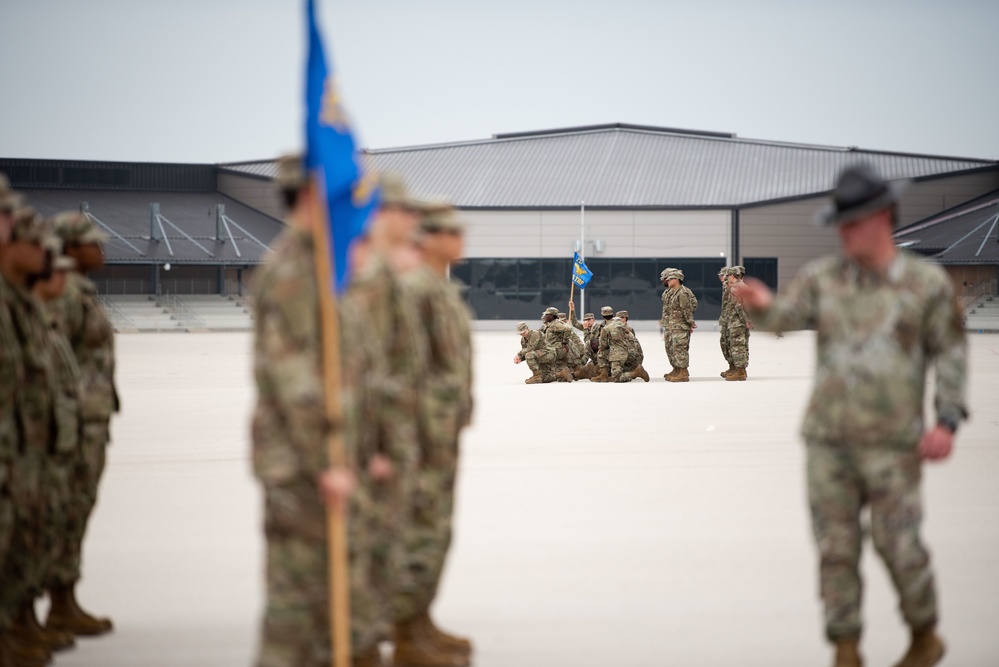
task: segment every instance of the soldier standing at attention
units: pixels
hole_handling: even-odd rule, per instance
[[[806,442],[808,495],[819,558],[820,591],[825,611],[825,633],[836,649],[835,667],[856,667],[863,664],[857,647],[862,632],[860,559],[863,534],[861,511],[870,508],[870,534],[898,592],[902,615],[911,632],[911,646],[895,667],[925,667],[939,663],[945,649],[936,632],[938,613],[935,585],[928,552],[922,544],[921,462],[944,460],[951,454],[958,424],[968,416],[964,395],[967,369],[966,344],[961,312],[948,276],[939,266],[896,247],[892,234],[897,218],[898,186],[886,183],[871,167],[861,164],[841,172],[830,204],[817,216],[821,224],[836,225],[843,256],[822,258],[807,265],[776,299],[764,284],[752,279],[736,295],[766,329],[792,330],[813,327],[817,330],[817,378],[801,431]],[[935,423],[924,425],[923,405],[928,366],[935,367]]]
[[[274,244],[272,252],[255,277],[255,370],[257,401],[252,420],[252,456],[254,473],[263,488],[266,553],[266,594],[256,667],[328,667],[332,660],[332,640],[330,636],[328,546],[326,507],[348,513],[348,557],[350,570],[351,630],[354,665],[368,667],[380,665],[376,643],[387,635],[391,618],[386,592],[371,585],[368,555],[372,548],[371,489],[389,476],[357,436],[345,440],[347,465],[330,468],[326,443],[332,429],[345,428],[345,424],[330,424],[325,407],[319,298],[309,203],[314,185],[308,181],[299,155],[280,159],[277,180],[288,211],[286,228]],[[342,309],[341,341],[345,366],[344,395],[346,427],[357,429],[353,418],[366,404],[350,370],[353,358],[372,355],[364,345],[369,336],[357,335],[349,323],[361,319]]]
[[[525,322],[519,322],[516,329],[521,337],[521,351],[514,356],[513,361],[516,365],[524,361],[532,371],[532,377],[525,380],[525,384],[549,383],[555,381],[554,360],[554,354],[545,339],[541,331],[531,330]]]
[[[55,319],[73,350],[80,372],[80,399],[82,476],[81,491],[74,496],[74,514],[80,516],[81,525],[71,536],[72,542],[66,545],[65,559],[49,592],[52,603],[46,625],[50,628],[88,637],[112,631],[111,619],[93,616],[80,607],[76,599],[75,589],[80,577],[80,560],[85,526],[96,504],[99,483],[105,467],[106,451],[110,441],[109,425],[111,416],[119,410],[119,399],[114,380],[115,357],[113,327],[98,300],[96,285],[83,274],[103,267],[104,257],[100,244],[105,238],[94,226],[88,217],[80,213],[61,213],[54,218],[56,232],[62,241],[65,254],[75,261],[75,270],[69,273],[62,295],[50,303]]]
[[[666,351],[669,361],[673,367],[672,371],[664,375],[664,379],[671,382],[689,382],[689,352],[690,336],[697,325],[694,319],[694,313],[697,307],[697,299],[689,289],[682,284],[684,277],[682,270],[667,267],[661,274],[662,284],[668,288],[662,294],[663,309],[660,323],[663,328]]]
[[[728,311],[724,316],[725,322],[725,336],[728,341],[730,364],[733,368],[722,376],[728,381],[745,381],[747,377],[746,369],[748,365],[749,357],[748,341],[752,324],[744,308],[738,299],[731,298],[731,294],[744,287],[743,278],[745,271],[743,266],[733,266],[728,270],[727,283],[729,298],[727,305]]]
[[[718,325],[720,336],[720,345],[724,358],[728,364],[728,369],[719,374],[723,379],[729,373],[736,369],[731,359],[730,346],[727,329],[728,307],[731,298],[728,281],[728,277],[729,267],[723,267],[718,274],[722,287],[722,294],[721,307]]]
[[[429,357],[427,369],[419,381],[420,461],[411,521],[404,545],[412,588],[410,594],[419,610],[412,622],[446,659],[436,662],[447,664],[467,663],[472,651],[471,641],[440,630],[430,617],[430,608],[436,596],[451,540],[455,486],[458,464],[460,431],[471,423],[472,401],[472,356],[470,316],[457,286],[448,281],[447,272],[450,264],[462,258],[465,226],[449,206],[427,211],[420,220],[420,244],[425,264],[403,278],[406,297],[413,305],[427,333]]]

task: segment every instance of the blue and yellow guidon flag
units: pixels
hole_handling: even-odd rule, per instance
[[[581,289],[585,289],[592,278],[593,274],[588,268],[583,260],[578,253],[574,253],[574,258],[572,274],[572,282]]]
[[[330,244],[337,292],[343,292],[349,279],[348,250],[352,241],[364,232],[369,218],[378,203],[377,177],[371,170],[365,170],[360,160],[338,91],[332,68],[328,68],[321,36],[316,22],[314,0],[307,0],[308,54],[306,77],[306,146],[305,165],[318,181],[321,195],[324,200],[331,240]]]

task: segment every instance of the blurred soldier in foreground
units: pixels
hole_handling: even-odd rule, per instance
[[[725,282],[729,292],[729,300],[723,307],[729,311],[723,315],[725,326],[723,337],[727,341],[730,370],[722,375],[726,381],[745,381],[747,377],[746,369],[748,365],[749,357],[748,341],[752,324],[744,308],[738,299],[731,298],[731,293],[735,293],[744,286],[742,279],[745,273],[744,266],[733,266],[728,269]]]
[[[521,351],[517,353],[513,359],[515,365],[525,361],[532,372],[532,376],[525,380],[525,384],[547,383],[554,382],[556,378],[554,368],[555,355],[547,343],[544,334],[538,330],[531,330],[525,322],[519,322],[516,329],[521,337]]]
[[[345,424],[331,424],[326,415],[318,289],[331,289],[317,285],[311,215],[312,182],[307,181],[300,156],[280,160],[278,182],[288,210],[287,225],[255,279],[255,372],[258,395],[252,426],[254,473],[263,486],[266,551],[266,598],[256,665],[260,667],[328,667],[332,660],[326,507],[348,514],[352,646],[355,665],[380,665],[377,643],[389,633],[388,591],[372,585],[370,560],[373,538],[372,489],[389,476],[359,438],[346,438],[346,465],[330,468],[326,441],[332,430],[345,428]],[[357,427],[351,416],[370,416],[370,400],[352,372],[354,360],[378,355],[367,346],[373,339],[363,329],[363,320],[353,312],[340,310],[345,326],[340,329],[345,372],[343,394],[347,430]]]
[[[945,460],[951,453],[958,424],[965,418],[966,344],[961,315],[949,278],[940,267],[896,247],[891,233],[897,221],[897,188],[881,179],[869,166],[863,165],[847,168],[839,177],[831,204],[818,216],[821,224],[836,224],[843,255],[810,262],[776,300],[761,282],[752,280],[734,295],[745,304],[757,323],[769,329],[787,330],[816,327],[818,375],[802,429],[807,446],[807,478],[813,530],[820,557],[820,590],[825,609],[825,634],[836,647],[835,667],[854,667],[863,664],[857,648],[862,631],[860,559],[863,534],[861,511],[870,508],[870,534],[899,594],[902,615],[911,632],[911,646],[895,667],[924,667],[938,663],[945,649],[935,630],[938,620],[935,586],[927,552],[920,539],[922,508],[920,490],[921,460]],[[927,428],[922,418],[927,368],[934,367],[936,422]]]
[[[664,330],[664,338],[667,356],[673,370],[663,376],[669,382],[689,382],[689,352],[690,336],[697,325],[693,317],[698,303],[690,289],[683,285],[684,274],[680,269],[668,268],[661,273],[661,282],[667,288],[662,295],[663,309],[660,323]]]
[[[472,359],[470,319],[467,308],[458,288],[447,280],[448,267],[463,256],[464,226],[451,207],[443,205],[424,214],[420,223],[420,243],[425,264],[404,277],[403,284],[407,301],[413,305],[427,334],[429,356],[426,369],[419,379],[419,466],[411,513],[404,534],[404,547],[409,574],[409,596],[417,613],[406,620],[408,634],[417,634],[433,647],[435,655],[411,656],[397,648],[395,659],[398,665],[466,665],[472,650],[471,641],[440,630],[430,617],[430,608],[436,596],[451,540],[455,485],[458,464],[460,431],[471,422],[472,402]]]
[[[103,634],[113,629],[110,619],[92,616],[77,604],[75,588],[81,576],[80,566],[82,545],[87,523],[97,501],[99,483],[105,467],[106,450],[110,442],[110,417],[119,410],[119,399],[114,380],[115,361],[113,327],[99,302],[95,284],[83,274],[103,267],[104,257],[100,244],[105,238],[85,215],[78,213],[65,213],[55,216],[55,231],[63,242],[63,253],[74,260],[76,269],[68,273],[63,294],[49,304],[53,316],[74,353],[80,374],[80,474],[72,500],[71,514],[76,517],[67,536],[68,541],[49,592],[52,601],[46,627],[87,636]]]

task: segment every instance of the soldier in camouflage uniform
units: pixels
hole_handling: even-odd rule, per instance
[[[569,301],[569,310],[570,323],[576,329],[583,332],[582,345],[579,349],[580,355],[580,363],[574,375],[575,379],[589,379],[599,372],[596,362],[596,352],[591,345],[594,326],[594,313],[585,313],[581,324],[576,317],[574,302]]]
[[[112,623],[109,618],[95,617],[80,607],[76,599],[75,588],[80,576],[80,559],[86,525],[97,500],[99,483],[105,467],[106,451],[110,441],[109,425],[111,416],[120,410],[119,399],[114,380],[115,359],[113,330],[109,320],[98,300],[95,284],[83,274],[103,267],[103,253],[99,244],[105,239],[86,215],[78,213],[62,213],[54,218],[56,232],[62,241],[64,253],[75,261],[76,269],[68,274],[63,294],[48,304],[54,318],[73,351],[80,373],[80,453],[82,460],[78,490],[71,498],[71,514],[78,518],[67,537],[67,543],[49,591],[52,603],[46,625],[50,628],[87,636],[95,636],[111,631]]]
[[[615,314],[611,306],[603,306],[601,309],[602,321],[595,324],[591,336],[591,348],[596,358],[596,368],[597,372],[590,377],[592,382],[608,382],[610,377],[609,347],[603,342],[602,335],[603,330],[612,320]]]
[[[556,381],[554,367],[555,355],[546,341],[544,334],[538,330],[531,330],[525,322],[519,322],[516,329],[521,337],[521,349],[515,356],[513,360],[515,364],[526,362],[532,371],[532,377],[525,380],[525,384],[548,383]]]
[[[412,514],[404,545],[412,588],[410,594],[419,610],[411,624],[434,644],[439,654],[457,656],[444,660],[450,664],[466,663],[472,651],[471,641],[443,631],[432,621],[429,610],[436,595],[451,540],[455,484],[458,464],[460,432],[471,422],[472,402],[472,359],[470,319],[468,309],[457,286],[447,280],[448,266],[462,257],[465,227],[450,206],[440,205],[422,215],[420,243],[425,265],[403,277],[406,299],[412,303],[427,334],[429,359],[427,367],[419,382],[420,461]]]
[[[730,297],[726,306],[728,312],[723,316],[725,321],[725,330],[723,334],[728,343],[731,370],[722,375],[726,381],[744,381],[748,378],[746,370],[749,360],[748,338],[753,325],[740,301]],[[745,273],[744,266],[734,266],[728,269],[726,284],[730,295],[745,286],[742,280]]]
[[[392,614],[389,607],[391,591],[385,581],[373,582],[373,559],[383,555],[386,533],[400,528],[398,522],[388,525],[392,513],[378,511],[378,489],[391,477],[390,464],[377,452],[376,428],[366,428],[380,415],[381,341],[366,331],[365,313],[347,299],[340,302],[344,423],[331,425],[326,413],[322,370],[321,331],[313,236],[309,216],[311,189],[298,156],[280,160],[278,182],[289,211],[287,226],[255,278],[255,369],[258,397],[252,423],[253,470],[263,487],[266,548],[266,600],[256,663],[260,667],[329,666],[333,649],[330,635],[326,508],[347,513],[353,664],[368,667],[381,664],[376,644],[389,634]],[[330,467],[326,442],[337,428],[343,428],[346,465]],[[361,265],[360,251],[352,256]]]
[[[550,306],[542,315],[543,324],[542,328],[548,345],[553,351],[555,356],[554,368],[556,379],[561,382],[569,382],[573,381],[572,369],[577,365],[576,350],[571,344],[570,337],[575,337],[570,327],[564,322],[557,318],[558,312],[556,308]]]
[[[735,369],[731,358],[730,347],[727,330],[728,307],[730,299],[730,294],[728,280],[728,274],[730,267],[723,267],[718,274],[722,287],[722,293],[721,308],[718,322],[718,326],[720,337],[720,345],[724,358],[728,364],[728,368],[719,375],[724,378],[729,373]]]
[[[683,285],[684,274],[680,269],[668,268],[661,273],[661,283],[668,288],[662,294],[663,309],[660,324],[664,330],[664,338],[667,356],[674,369],[663,376],[669,382],[687,382],[689,378],[689,352],[690,336],[697,325],[694,319],[694,313],[697,307],[697,300],[689,288]]]
[[[618,311],[612,321],[603,328],[601,337],[606,340],[610,365],[610,382],[628,382],[639,376],[648,383],[649,377],[641,365],[642,353],[633,330],[627,325],[628,311]]]
[[[924,667],[938,663],[945,647],[935,631],[938,615],[934,578],[920,535],[922,508],[920,492],[921,460],[941,460],[949,457],[958,425],[967,415],[964,394],[967,370],[966,345],[961,312],[948,276],[940,267],[896,247],[891,233],[897,220],[897,185],[884,182],[868,165],[849,167],[839,177],[831,204],[819,214],[822,224],[836,224],[843,254],[810,262],[775,300],[764,284],[751,280],[736,295],[751,311],[757,324],[769,329],[789,330],[813,327],[817,330],[817,378],[801,431],[807,444],[807,479],[813,531],[819,553],[820,590],[825,609],[825,635],[836,645],[836,667],[855,667],[863,663],[857,648],[862,629],[860,559],[863,536],[861,513],[866,505],[870,511],[870,534],[899,594],[901,612],[912,633],[910,648],[895,667]],[[927,369],[934,365],[936,424],[926,426],[923,413]]]
[[[3,565],[3,585],[0,589],[0,609],[7,622],[14,621],[6,634],[7,652],[15,664],[44,664],[51,658],[51,648],[40,635],[33,608],[35,597],[42,593],[44,581],[54,553],[49,525],[52,494],[45,484],[50,474],[50,454],[55,443],[53,397],[55,393],[51,353],[42,305],[29,290],[29,286],[45,269],[45,243],[50,232],[35,211],[26,208],[16,211],[9,241],[3,248],[0,258],[4,302],[0,306],[9,316],[12,327],[13,350],[20,365],[19,383],[14,393],[15,422],[20,428],[12,475],[6,482],[14,510],[13,527]]]

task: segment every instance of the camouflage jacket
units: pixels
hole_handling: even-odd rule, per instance
[[[728,285],[727,280],[722,283],[722,293],[721,308],[718,323],[720,329],[723,331],[728,320],[728,309],[731,301],[733,300],[731,296],[729,283]]]
[[[662,295],[663,309],[660,324],[666,329],[692,330],[695,321],[694,316],[698,303],[696,298],[689,288],[681,284],[677,288],[665,290]]]
[[[600,340],[602,329],[612,320],[601,320],[603,321],[596,322],[591,326],[589,342],[591,349],[594,353],[598,352],[600,348]]]
[[[723,307],[722,319],[720,319],[720,323],[727,327],[747,327],[750,321],[749,317],[741,302],[730,294],[731,286],[726,285],[726,293],[728,297],[727,302]],[[740,280],[735,284],[736,289],[745,284]]]
[[[0,274],[0,497],[5,493],[11,463],[16,457],[22,437],[16,407],[22,400],[21,393],[24,386],[24,375],[19,340],[15,329],[11,310],[9,304],[13,296],[11,291],[15,288]]]
[[[52,310],[47,307],[43,313],[47,326],[54,379],[55,393],[53,397],[55,420],[55,450],[62,454],[71,454],[79,451],[81,427],[80,396],[81,376],[79,367],[75,356],[61,329],[58,325]]]
[[[536,351],[550,350],[550,347],[541,331],[537,330],[531,330],[527,336],[521,336],[521,351],[517,354],[521,360],[524,360],[527,352]]]
[[[608,359],[611,361],[623,361],[627,359],[629,352],[632,348],[632,343],[630,339],[634,339],[634,335],[625,323],[618,321],[613,321],[604,327],[601,335],[602,343],[606,340],[606,347],[609,351]]]
[[[75,354],[81,375],[80,406],[82,416],[85,421],[107,421],[112,414],[119,411],[120,403],[114,379],[115,363],[113,327],[98,300],[95,284],[79,273],[69,272],[64,293],[48,305]]]
[[[470,319],[467,308],[457,287],[425,266],[404,276],[402,282],[406,300],[412,304],[427,335],[428,362],[426,371],[419,379],[419,396],[421,431],[436,441],[453,445],[461,428],[470,423],[472,404],[472,356]],[[456,456],[456,451],[449,454]]]
[[[806,439],[905,448],[915,446],[923,432],[923,403],[928,365],[936,366],[935,401],[937,416],[957,422],[966,417],[965,390],[967,371],[966,344],[962,315],[946,273],[937,265],[902,250],[885,274],[862,270],[856,264],[839,257],[822,258],[806,265],[758,323],[768,330],[815,328],[817,332],[817,369],[812,395],[801,430]]]
[[[545,337],[550,347],[557,351],[562,351],[567,355],[573,352],[571,345],[570,337],[576,337],[569,325],[557,319],[548,323],[544,330]]]
[[[586,346],[589,347],[594,330],[596,326],[596,322],[587,329],[578,319],[575,313],[575,309],[571,309],[569,314],[571,326],[576,329],[583,332],[583,340]]]
[[[19,396],[16,404],[17,416],[21,430],[23,446],[30,447],[46,452],[52,452],[55,435],[53,398],[56,392],[55,381],[52,365],[52,355],[42,303],[28,290],[8,283],[5,295],[22,364],[23,374],[23,383],[16,392]]]

